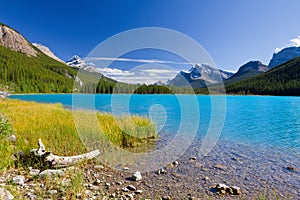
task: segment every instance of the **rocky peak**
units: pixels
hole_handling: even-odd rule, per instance
[[[239,68],[238,72],[245,72],[252,71],[265,72],[269,70],[269,67],[265,65],[259,61],[250,61]]]
[[[99,73],[97,69],[93,63],[87,63],[77,55],[74,55],[70,60],[66,61],[67,62],[65,63],[71,67],[79,68],[90,72],[94,72]]]
[[[36,56],[37,54],[37,52],[31,45],[22,35],[18,33],[14,30],[2,24],[0,24],[0,45],[4,46],[4,47],[12,49],[14,51],[21,52],[31,56]]]
[[[64,63],[64,61],[63,61],[56,56],[49,48],[41,44],[36,43],[32,43],[32,45],[34,45],[36,47],[45,54],[50,57],[60,62]]]
[[[274,53],[272,59],[270,60],[269,67],[272,68],[273,68],[282,64],[297,57],[300,57],[300,47],[288,47],[283,49],[278,52]]]

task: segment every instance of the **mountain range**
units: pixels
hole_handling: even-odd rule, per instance
[[[84,92],[90,92],[109,93],[113,92],[116,81],[106,77],[98,71],[93,63],[87,63],[77,55],[65,62],[60,59],[47,47],[43,45],[35,43],[32,44],[17,31],[5,25],[0,23],[0,87],[7,86],[16,92],[21,93],[32,93],[71,92],[75,91]],[[227,72],[213,67],[206,64],[197,64],[187,71],[180,71],[173,79],[164,84],[174,88],[181,93],[188,90],[184,89],[191,86],[194,89],[210,87],[217,87],[224,82],[227,92],[231,93],[254,94],[295,95],[300,95],[299,77],[300,59],[300,47],[289,47],[273,54],[268,66],[258,61],[250,61],[240,67],[236,73]],[[163,87],[163,83],[159,82],[150,87],[144,87],[138,91],[141,93],[171,92]],[[120,84],[119,92],[136,92],[135,89],[138,85]],[[83,71],[80,77],[75,76],[79,70]]]

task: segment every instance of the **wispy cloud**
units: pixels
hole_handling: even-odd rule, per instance
[[[189,65],[193,65],[198,63],[182,62],[178,62],[162,60],[152,59],[141,59],[123,58],[118,58],[100,57],[88,57],[84,59],[86,60],[85,61],[91,62],[96,61],[114,61],[127,62],[144,63],[148,63],[165,64],[174,64]]]
[[[135,73],[130,71],[117,69],[113,68],[115,69],[109,68],[97,68],[97,71],[106,75],[111,76],[130,76],[135,75],[133,74]]]

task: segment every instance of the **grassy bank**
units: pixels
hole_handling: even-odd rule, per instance
[[[47,148],[56,154],[61,155],[74,155],[86,152],[87,150],[81,139],[87,139],[94,142],[98,138],[106,138],[114,144],[120,147],[133,147],[147,142],[147,138],[151,138],[155,137],[155,127],[148,119],[136,116],[134,117],[124,116],[116,119],[111,114],[103,113],[93,113],[86,111],[77,111],[73,117],[73,114],[71,110],[64,109],[61,104],[43,104],[32,102],[27,102],[18,100],[2,99],[0,102],[0,115],[5,117],[12,126],[13,132],[17,138],[16,143],[11,145],[12,142],[5,139],[0,139],[0,170],[6,169],[13,165],[11,156],[15,151],[20,150],[27,152],[36,147],[38,139],[41,138]],[[80,131],[87,135],[79,137],[74,120],[74,116],[79,116],[80,122]],[[96,128],[94,123],[92,124],[94,118],[97,121]],[[100,137],[99,129],[105,135]],[[97,115],[92,119],[88,118]]]

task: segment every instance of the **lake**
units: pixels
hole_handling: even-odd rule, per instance
[[[220,139],[255,145],[265,145],[279,149],[283,149],[300,153],[300,97],[294,97],[255,96],[228,96],[224,97],[214,96],[215,99],[220,99],[222,107],[221,111],[224,119],[224,127],[223,125]],[[162,134],[176,134],[181,123],[190,123],[193,128],[198,124],[197,137],[205,135],[211,121],[212,113],[211,109],[212,105],[210,96],[202,95],[192,96],[194,95],[162,95],[75,95],[74,103],[76,108],[92,108],[104,112],[113,112],[117,115],[130,114],[145,116],[150,117],[158,124]],[[44,94],[36,95],[14,95],[10,97],[23,100],[47,103],[60,103],[68,108],[72,108],[73,95],[69,94]],[[197,117],[195,113],[199,113],[199,119]],[[81,102],[76,104],[76,100]],[[195,109],[196,105],[200,108]],[[78,99],[83,98],[83,101]]]
[[[171,170],[179,175],[188,185],[203,191],[207,190],[207,185],[198,183],[205,177],[209,177],[215,183],[227,183],[241,187],[247,198],[256,196],[253,191],[260,192],[272,191],[275,187],[280,198],[287,197],[294,199],[300,199],[300,97],[248,96],[221,96],[191,95],[102,95],[40,94],[38,95],[14,95],[9,98],[46,103],[60,103],[69,109],[93,109],[105,112],[109,112],[119,116],[125,114],[145,116],[150,118],[157,124],[157,128],[160,139],[157,143],[156,147],[158,151],[166,147],[172,146],[159,156],[155,156],[154,160],[158,158],[158,163],[168,163],[175,158],[180,162],[180,166]],[[188,160],[192,156],[197,156],[197,162],[192,163]],[[295,171],[289,171],[288,166],[299,168]],[[164,154],[174,151],[174,157]],[[170,173],[170,179],[174,179]],[[178,134],[180,139],[176,140]]]

